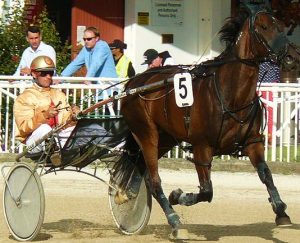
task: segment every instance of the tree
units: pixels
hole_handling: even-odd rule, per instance
[[[5,18],[0,21],[0,74],[10,75],[14,73],[19,63],[22,54],[24,49],[28,47],[25,30],[27,29],[28,24],[33,24],[39,26],[41,30],[43,38],[47,44],[51,45],[56,50],[57,58],[57,70],[59,74],[65,66],[70,62],[71,56],[71,46],[67,42],[62,44],[60,38],[59,33],[57,32],[54,24],[48,17],[47,9],[46,8],[37,16],[35,16],[32,23],[27,23],[25,17],[25,10],[21,4],[19,0],[15,6],[9,9],[5,5],[4,8],[8,12],[5,14]]]
[[[24,16],[24,11],[21,10],[20,3],[17,3],[15,7],[9,10],[5,5],[3,10],[7,10],[5,17],[1,22],[0,29],[0,61],[1,59],[0,68],[0,74],[13,74],[19,62],[22,52],[28,45],[24,37],[24,29],[27,29],[24,20],[23,22]]]

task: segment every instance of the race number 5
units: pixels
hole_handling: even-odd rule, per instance
[[[193,103],[194,102],[192,85],[192,81],[190,73],[179,73],[174,76],[174,83],[175,97],[176,103],[178,107],[182,107],[191,106]]]

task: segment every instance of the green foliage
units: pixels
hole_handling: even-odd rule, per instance
[[[19,63],[21,56],[23,52],[29,45],[26,39],[26,31],[28,24],[25,19],[25,11],[18,0],[15,7],[9,9],[4,6],[4,10],[7,10],[7,14],[6,14],[4,19],[0,21],[0,74],[8,75],[12,75],[15,71]],[[71,59],[71,50],[70,52],[71,46],[67,42],[62,44],[60,38],[59,34],[56,30],[55,26],[49,18],[46,7],[39,15],[35,17],[32,24],[39,26],[41,30],[42,34],[42,38],[44,42],[50,45],[55,49],[57,56],[57,70],[59,74],[67,65]]]
[[[42,39],[46,41],[45,42],[53,47],[56,51],[57,57],[56,56],[57,66],[57,73],[61,73],[64,68],[68,65],[71,59],[71,45],[69,45],[66,41],[63,45],[61,42],[59,34],[56,30],[55,26],[52,22],[48,17],[48,14],[46,8],[45,8],[40,15],[36,19],[34,24],[40,27],[42,34]]]
[[[24,34],[24,29],[27,29],[23,19],[24,12],[20,10],[21,8],[19,2],[14,9],[10,9],[10,13],[5,15],[6,25],[3,19],[0,26],[0,74],[13,74],[19,62],[22,52],[28,45],[25,39]],[[4,6],[4,10],[8,11],[8,9]]]

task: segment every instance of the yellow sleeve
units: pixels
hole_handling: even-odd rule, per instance
[[[21,137],[25,138],[28,136],[36,129],[42,124],[48,123],[48,119],[45,115],[45,111],[47,111],[49,107],[49,105],[45,106],[36,107],[36,103],[38,102],[36,97],[27,92],[25,92],[19,96],[15,101],[13,111],[16,123],[17,126]]]

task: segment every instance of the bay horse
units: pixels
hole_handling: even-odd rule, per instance
[[[213,188],[210,175],[213,156],[220,155],[235,155],[248,156],[252,164],[256,169],[261,182],[265,185],[270,196],[269,200],[276,215],[276,225],[290,225],[291,221],[285,211],[287,206],[281,199],[277,189],[274,185],[271,172],[264,158],[264,148],[262,132],[263,108],[256,91],[259,68],[259,64],[263,61],[273,61],[275,56],[285,52],[287,41],[280,23],[270,12],[263,10],[252,12],[246,8],[242,8],[237,16],[228,19],[220,31],[220,39],[226,43],[226,49],[216,58],[191,67],[171,66],[150,69],[130,79],[125,87],[125,91],[165,80],[165,85],[138,95],[131,95],[124,97],[121,101],[121,112],[133,136],[127,140],[126,149],[130,151],[131,161],[135,162],[142,174],[147,170],[151,192],[163,210],[172,229],[172,235],[177,239],[181,239],[182,225],[179,217],[171,206],[178,204],[190,206],[202,201],[211,202],[213,198]],[[185,193],[180,189],[172,191],[168,199],[165,195],[161,185],[161,179],[158,172],[158,160],[175,145],[183,141],[190,143],[193,155],[192,162],[194,163],[198,176],[200,187],[199,193]],[[172,80],[175,74],[187,72],[192,76],[192,86],[194,101],[192,105],[187,107],[178,107],[176,104]],[[128,181],[123,184],[128,185]],[[142,154],[138,153],[139,149]]]

